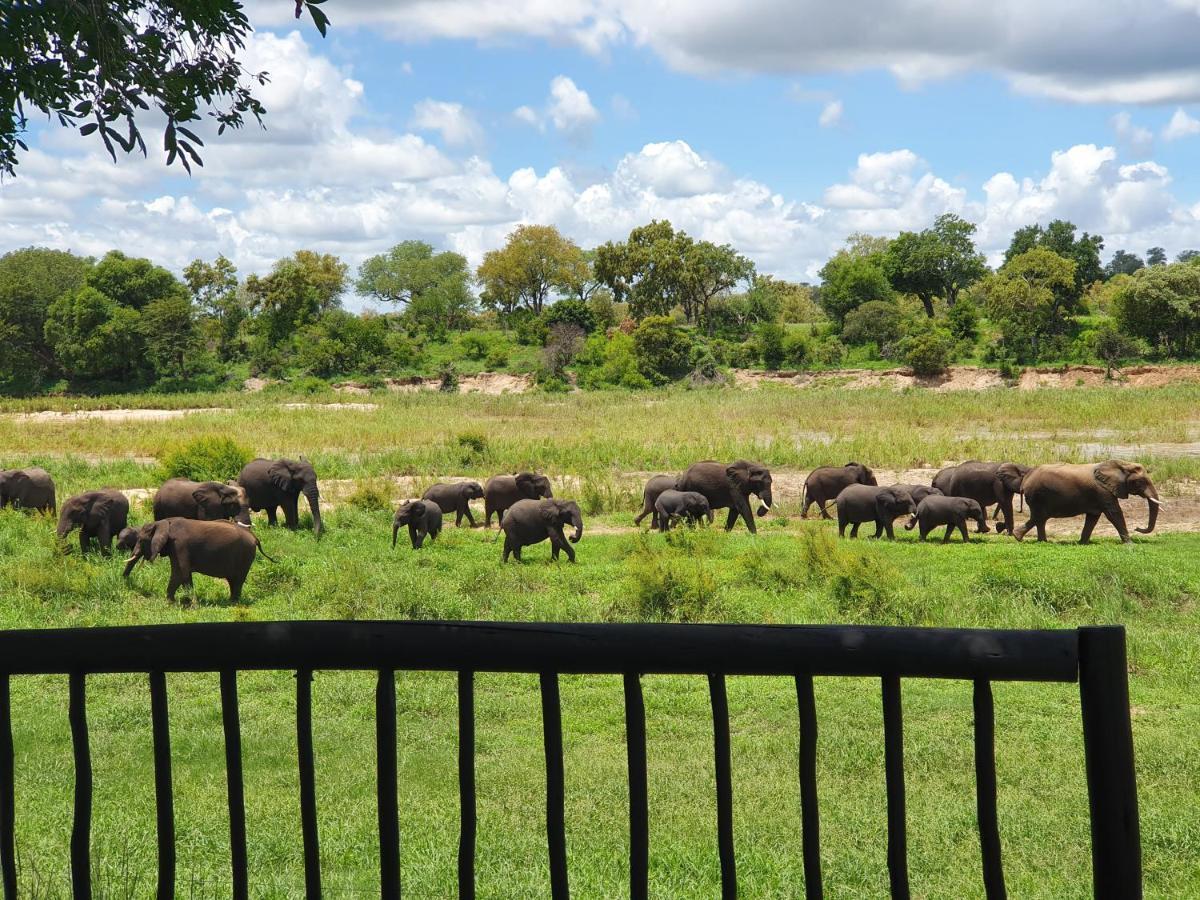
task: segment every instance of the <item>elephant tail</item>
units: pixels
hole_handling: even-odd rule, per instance
[[[278,563],[275,559],[266,554],[259,539],[255,535],[256,549],[259,554],[272,563]]]

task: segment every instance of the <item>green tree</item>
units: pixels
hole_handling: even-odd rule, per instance
[[[998,272],[981,282],[980,291],[989,319],[1000,327],[1002,344],[1007,352],[1021,361],[1036,361],[1048,336],[1063,329],[1070,298],[1076,289],[1074,263],[1051,250],[1037,247],[1012,257]]]
[[[916,295],[922,302],[928,317],[934,317],[934,298],[944,299],[949,307],[955,304],[960,292],[976,282],[986,274],[987,268],[984,256],[976,250],[973,239],[977,226],[956,215],[948,213],[939,216],[931,227],[918,233],[903,232],[890,242],[883,256],[883,267],[893,287],[899,291]]]
[[[682,329],[668,316],[652,316],[644,318],[633,334],[634,351],[640,373],[653,384],[664,384],[682,377],[689,372],[692,344],[691,336]]]
[[[134,308],[120,304],[88,284],[74,291],[63,295],[51,303],[47,311],[44,336],[53,349],[57,363],[72,380],[111,380],[127,382],[146,376],[143,333],[140,326],[140,315]]]
[[[1145,263],[1136,254],[1128,252],[1122,249],[1118,249],[1105,267],[1104,272],[1106,278],[1112,278],[1120,274],[1132,275],[1136,271],[1144,267]]]
[[[574,298],[564,298],[550,305],[541,315],[542,323],[549,331],[559,324],[569,324],[578,328],[587,335],[591,333],[597,329],[596,319],[590,305],[585,301]]]
[[[482,288],[482,304],[505,315],[523,307],[538,315],[553,296],[562,296],[587,277],[588,267],[583,251],[572,241],[564,236],[554,226],[520,225],[509,235],[505,247],[487,252],[475,275]]]
[[[1074,287],[1069,298],[1072,305],[1079,301],[1088,285],[1104,278],[1104,270],[1100,262],[1100,252],[1104,246],[1103,237],[1085,232],[1076,239],[1076,226],[1065,220],[1054,220],[1044,229],[1038,224],[1023,227],[1016,232],[1004,257],[1006,265],[1015,257],[1035,248],[1047,249],[1074,263]]]
[[[1166,264],[1168,260],[1167,254],[1164,248],[1156,246],[1149,248],[1146,252],[1146,265],[1151,266],[1157,266]]]
[[[1111,379],[1113,369],[1121,365],[1130,359],[1139,355],[1146,349],[1144,343],[1124,333],[1113,322],[1103,322],[1090,336],[1091,347],[1096,356],[1104,362],[1106,367],[1106,377]]]
[[[322,314],[318,319],[300,330],[296,344],[296,361],[305,372],[323,378],[354,374],[373,374],[387,367],[389,355],[389,329],[386,317],[369,313],[359,316],[340,309],[330,309]]]
[[[1186,249],[1177,254],[1176,258],[1176,262],[1183,263],[1189,263],[1200,258],[1200,250],[1190,249]]]
[[[785,332],[782,326],[774,322],[764,322],[757,327],[756,340],[760,357],[765,368],[772,371],[777,370],[782,366],[787,357],[785,346]]]
[[[184,291],[183,285],[170,271],[153,263],[149,259],[130,257],[119,251],[109,252],[88,271],[87,284],[119,304],[138,310],[142,309],[155,300],[171,296],[180,296]]]
[[[842,249],[820,269],[822,281],[818,300],[827,315],[840,329],[848,312],[870,301],[890,301],[893,296],[893,289],[884,270],[882,254],[858,255],[850,249]]]
[[[954,359],[955,340],[947,330],[941,328],[925,327],[901,340],[897,347],[898,356],[919,376],[934,376],[945,372]]]
[[[225,361],[233,358],[238,330],[249,315],[248,298],[239,288],[236,266],[221,254],[212,264],[196,258],[183,271],[184,278],[199,317],[197,328],[207,345]]]
[[[1112,313],[1118,327],[1122,332],[1141,339],[1168,355],[1188,356],[1200,348],[1200,267],[1187,262],[1146,268],[1139,271],[1112,296]]]
[[[44,335],[48,306],[58,298],[79,289],[84,283],[91,261],[63,251],[31,247],[10,252],[0,257],[0,349],[0,390],[7,393],[37,389],[54,376],[56,365],[53,348]]]
[[[461,254],[447,251],[435,253],[432,246],[422,241],[410,240],[396,245],[387,252],[365,260],[359,268],[356,290],[377,300],[404,305],[406,318],[416,326],[434,333],[463,328],[468,324],[475,302],[469,287],[470,275],[466,260]]]
[[[887,356],[888,350],[901,336],[901,317],[899,308],[894,302],[882,301],[870,301],[848,312],[842,331],[842,339],[849,345],[861,345],[874,342],[879,348],[882,355]]]
[[[195,326],[194,311],[190,298],[185,294],[176,292],[149,302],[141,312],[139,319],[139,327],[145,344],[147,355],[156,375],[161,378],[187,378],[198,369],[200,356]]]
[[[324,313],[340,306],[340,297],[346,288],[347,266],[335,256],[302,249],[291,256],[277,261],[268,275],[263,277],[252,275],[246,280],[246,289],[254,309],[255,354],[261,363],[271,351],[287,347],[298,330],[314,322]]]

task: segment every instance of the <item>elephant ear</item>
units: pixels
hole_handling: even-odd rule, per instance
[[[88,515],[99,518],[102,517],[107,517],[110,513],[114,502],[112,496],[103,495],[99,495],[88,504],[86,511]]]
[[[219,500],[219,498],[215,498],[213,490],[209,487],[199,487],[191,493],[199,508],[207,512],[212,510],[214,503],[214,499]]]
[[[153,525],[153,537],[151,541],[149,552],[146,557],[148,562],[153,562],[166,548],[170,539],[170,535],[171,525],[169,521],[161,521]]]
[[[267,475],[270,481],[281,491],[288,491],[292,489],[293,485],[293,474],[290,466],[285,460],[280,460],[275,462],[268,468]]]
[[[1128,491],[1126,487],[1127,472],[1125,468],[1119,461],[1112,460],[1096,465],[1093,469],[1093,474],[1096,481],[1108,492],[1119,499],[1128,498]]]
[[[727,467],[725,471],[728,478],[738,489],[743,491],[747,488],[749,481],[749,471],[746,465],[736,463]]]
[[[539,513],[547,527],[556,527],[561,524],[560,519],[565,512],[558,503],[551,501],[543,501],[539,506]]]

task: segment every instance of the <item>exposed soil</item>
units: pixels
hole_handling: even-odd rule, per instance
[[[280,405],[285,409],[310,409],[333,410],[351,410],[370,411],[378,408],[378,404],[372,403],[346,402],[320,403],[298,402],[291,402]]]
[[[518,394],[524,393],[531,389],[533,382],[531,376],[492,372],[485,372],[475,375],[459,376],[459,393],[479,393],[487,395]],[[414,378],[407,379],[389,379],[386,383],[388,390],[395,392],[414,392],[426,390],[439,390],[440,378]]]
[[[213,408],[165,409],[123,409],[101,410],[82,410],[66,412],[50,411],[10,414],[11,418],[22,421],[45,422],[65,422],[89,419],[95,419],[112,422],[141,421],[164,421],[199,413],[217,413],[232,412],[230,408]]]
[[[788,384],[797,387],[820,386],[835,386],[856,389],[884,387],[899,390],[911,387],[921,387],[939,391],[982,390],[1010,386],[996,370],[956,365],[943,375],[926,377],[914,375],[909,369],[901,368],[885,370],[844,369],[818,372],[734,370],[735,383],[740,386],[753,386],[764,383]],[[1114,371],[1111,379],[1105,378],[1105,368],[1092,366],[1034,367],[1025,369],[1014,384],[1019,389],[1090,387],[1155,387],[1184,382],[1200,382],[1200,365],[1180,366],[1136,366]]]

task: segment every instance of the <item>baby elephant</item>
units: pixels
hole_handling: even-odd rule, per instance
[[[955,528],[960,529],[964,542],[970,542],[966,525],[968,519],[974,520],[982,531],[987,517],[977,500],[961,497],[947,497],[939,495],[930,495],[921,501],[911,519],[904,527],[909,531],[919,524],[920,540],[924,541],[931,530],[942,525],[948,526],[941,543],[948,543]]]
[[[127,578],[140,560],[152,563],[161,555],[166,555],[171,562],[171,574],[167,590],[167,599],[173,601],[180,585],[192,590],[192,574],[197,573],[226,580],[230,588],[230,601],[239,602],[242,588],[257,552],[274,562],[262,549],[257,537],[249,526],[225,521],[207,521],[178,517],[174,517],[143,525],[136,533],[134,553],[127,561],[123,574]],[[127,535],[123,531],[118,545],[126,543]]]
[[[74,529],[79,528],[79,543],[81,552],[86,552],[93,537],[105,555],[110,554],[113,537],[126,528],[128,520],[129,502],[123,493],[114,489],[102,489],[83,493],[70,497],[61,508],[57,532],[59,539],[65,539]]]
[[[576,502],[557,499],[545,499],[537,500],[525,499],[516,502],[507,510],[500,524],[505,536],[502,561],[506,563],[511,553],[520,562],[522,547],[549,539],[552,546],[551,558],[557,560],[560,550],[565,551],[570,562],[575,562],[575,553],[570,544],[580,541],[583,529],[581,512]],[[572,525],[576,529],[567,541],[563,530],[566,525]]]
[[[440,483],[432,486],[424,492],[421,499],[434,502],[445,514],[455,512],[455,526],[460,527],[464,515],[472,528],[476,525],[469,504],[472,499],[481,499],[484,495],[483,487],[477,482],[468,481],[456,483]]]
[[[667,532],[670,528],[673,520],[685,520],[693,526],[706,518],[710,524],[713,520],[713,515],[706,497],[697,492],[670,489],[660,494],[655,502],[654,509],[660,531]]]
[[[426,536],[431,540],[435,540],[442,528],[443,510],[431,500],[408,500],[403,503],[396,512],[393,523],[392,547],[395,548],[398,532],[401,526],[407,526],[413,549],[420,549]]]
[[[837,495],[836,502],[838,518],[839,535],[844,537],[847,524],[852,526],[850,536],[856,538],[860,524],[873,521],[877,527],[873,537],[879,538],[885,530],[889,540],[894,539],[893,522],[895,518],[916,513],[916,506],[907,490],[901,486],[879,487],[855,484],[845,488]]]

